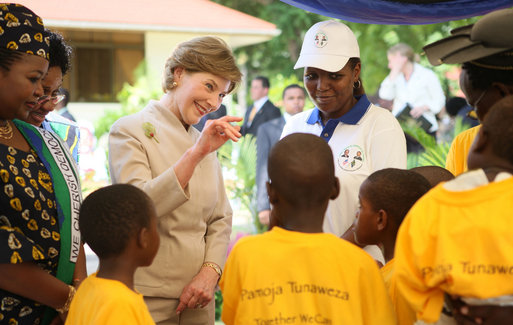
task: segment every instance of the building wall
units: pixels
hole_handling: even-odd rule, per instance
[[[69,89],[72,102],[115,102],[117,93],[121,90],[125,82],[134,83],[134,71],[144,58],[144,34],[132,32],[95,31],[73,30],[59,30],[67,41],[73,48],[72,69],[65,78],[63,86]]]
[[[196,37],[208,35],[213,35],[222,38],[233,50],[239,47],[262,42],[268,41],[270,37],[267,35],[253,35],[218,33],[214,33],[210,34],[202,32],[195,33],[187,32],[158,32],[150,31],[145,33],[144,40],[144,45],[146,58],[149,69],[148,74],[159,80],[159,85],[166,59],[169,57],[173,50],[179,43],[190,39]]]

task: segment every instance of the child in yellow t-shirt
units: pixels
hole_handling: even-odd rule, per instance
[[[415,311],[418,319],[428,323],[436,322],[440,318],[444,301],[453,308],[453,316],[459,324],[511,324],[513,317],[513,237],[511,233],[513,222],[511,215],[513,208],[513,96],[508,96],[496,103],[487,114],[469,153],[468,164],[470,171],[436,187],[419,200],[408,214],[399,230],[396,246],[394,278],[397,282],[398,289]]]
[[[266,233],[241,239],[235,246],[228,257],[220,284],[223,295],[222,321],[226,324],[334,324],[396,324],[394,312],[376,263],[368,254],[359,248],[333,235],[322,232],[323,219],[330,199],[335,199],[339,192],[339,184],[334,172],[334,159],[329,145],[320,137],[309,134],[295,133],[284,138],[273,147],[269,157],[267,190],[272,208],[270,219],[271,230]]]
[[[147,266],[151,264],[157,252],[159,245],[159,236],[157,230],[156,212],[153,202],[143,191],[129,184],[117,184],[102,188],[92,193],[84,200],[80,210],[79,225],[84,240],[99,257],[99,270],[82,282],[72,301],[66,321],[66,325],[75,325],[150,324],[154,323],[144,302],[143,296],[134,290],[134,271],[141,266]]]
[[[426,178],[413,171],[392,168],[388,168],[374,172],[361,184],[359,192],[359,208],[353,231],[355,243],[362,247],[366,245],[380,245],[383,250],[386,263],[381,270],[387,288],[395,308],[399,324],[411,325],[415,320],[415,315],[401,296],[397,294],[395,283],[391,281],[394,265],[394,249],[397,232],[402,221],[414,203],[432,187]]]

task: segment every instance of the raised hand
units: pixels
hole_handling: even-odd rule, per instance
[[[193,148],[193,151],[197,151],[200,155],[204,156],[216,150],[229,140],[236,142],[241,137],[240,126],[230,124],[233,122],[238,122],[242,121],[242,117],[229,116],[225,116],[218,119],[207,121],[203,130],[199,138]]]

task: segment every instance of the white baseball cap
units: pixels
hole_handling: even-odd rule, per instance
[[[349,27],[342,23],[334,20],[329,20],[314,24],[306,33],[303,42],[299,58],[293,69],[308,67],[312,67],[331,72],[335,72],[341,70],[346,64],[350,58],[355,57],[359,59],[360,55],[358,43],[354,34]]]

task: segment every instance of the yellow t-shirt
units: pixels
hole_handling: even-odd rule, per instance
[[[95,273],[83,281],[78,290],[72,302],[66,321],[65,325],[99,325],[103,324],[108,325],[146,324],[155,325],[144,302],[142,295],[131,290],[126,285],[119,281],[101,278],[96,277]]]
[[[468,170],[467,161],[467,157],[471,146],[481,126],[482,125],[477,126],[469,129],[462,132],[454,138],[447,156],[446,159],[446,169],[448,170],[456,176]]]
[[[511,233],[513,222],[511,215],[513,208],[513,177],[466,190],[451,191],[447,189],[452,184],[466,178],[475,182],[475,175],[483,174],[481,169],[458,176],[455,180],[437,186],[420,199],[412,208],[401,225],[398,233],[395,250],[395,268],[393,277],[397,283],[398,290],[406,299],[417,314],[417,318],[429,323],[437,321],[440,315],[444,300],[444,292],[461,296],[483,299],[513,294],[513,237]]]
[[[223,295],[222,321],[226,324],[355,324],[396,324],[394,312],[376,263],[369,255],[359,248],[331,234],[319,233],[312,234],[289,231],[275,226],[271,231],[264,234],[243,238],[236,244],[228,258],[220,284]]]
[[[394,258],[386,264],[380,270],[383,277],[386,288],[390,296],[396,314],[397,320],[398,325],[413,325],[416,319],[415,311],[413,311],[404,297],[398,292],[396,283],[393,277],[394,269]]]

